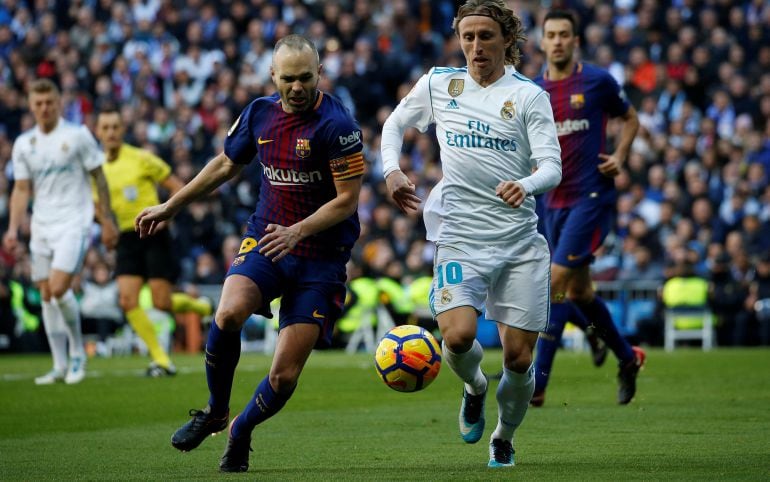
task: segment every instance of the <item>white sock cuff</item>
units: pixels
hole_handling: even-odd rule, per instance
[[[60,333],[62,334],[66,334],[67,330],[65,323],[58,304],[52,299],[48,301],[41,301],[42,319],[47,333],[51,335]]]
[[[449,349],[445,342],[442,339],[442,350],[446,352],[452,356],[462,356],[470,354],[481,354],[483,357],[483,348],[477,339],[474,339],[472,346],[468,351],[461,353],[456,353]]]
[[[60,305],[66,303],[73,301],[77,302],[77,298],[76,298],[72,289],[68,289],[61,297],[57,298],[53,298],[51,299]]]
[[[520,373],[510,370],[503,366],[504,377],[505,375],[513,386],[524,386],[534,381],[534,363],[529,366],[526,372]]]

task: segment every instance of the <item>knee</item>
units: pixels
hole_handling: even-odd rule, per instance
[[[51,285],[49,293],[49,301],[51,297],[56,300],[61,299],[67,292],[70,286],[62,285]]]
[[[119,295],[119,305],[123,312],[126,313],[134,309],[138,306],[138,301],[135,296],[125,295]]]
[[[220,306],[216,313],[215,320],[220,329],[227,331],[239,331],[249,315],[248,313],[243,313],[239,310],[230,306],[220,305]]]
[[[156,309],[167,312],[172,312],[172,305],[170,297],[161,296],[163,297],[153,297],[153,305]]]
[[[442,337],[444,345],[453,353],[464,353],[471,349],[475,338],[475,334],[469,330],[465,330],[448,328],[446,330],[442,330]]]
[[[591,303],[595,297],[595,294],[591,285],[587,283],[587,285],[576,286],[572,286],[568,294],[568,298],[579,305],[583,305]]]
[[[533,360],[532,351],[528,350],[521,350],[516,353],[506,353],[504,356],[504,365],[506,369],[522,374],[526,372],[531,365]]]
[[[278,371],[271,371],[269,378],[270,385],[276,393],[283,395],[290,394],[296,386],[300,372],[292,370],[285,369]]]

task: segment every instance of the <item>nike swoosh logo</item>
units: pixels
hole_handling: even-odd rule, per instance
[[[569,261],[573,261],[578,260],[582,257],[578,255],[573,255],[569,254],[571,255],[567,255],[567,260]]]
[[[317,312],[319,311],[315,310],[314,310],[312,314],[313,317],[317,319],[324,319],[325,317],[326,316]]]
[[[263,140],[260,136],[258,139],[258,144],[260,145],[272,142],[275,140],[269,139],[265,139]]]

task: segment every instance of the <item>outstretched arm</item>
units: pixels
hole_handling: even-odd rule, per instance
[[[173,195],[169,200],[164,203],[144,209],[135,220],[135,230],[143,237],[154,234],[159,228],[160,223],[171,218],[189,203],[208,194],[225,182],[241,172],[244,166],[234,163],[225,153],[220,153],[207,164],[192,180]]]

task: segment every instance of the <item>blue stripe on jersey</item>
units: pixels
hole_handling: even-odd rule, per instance
[[[532,80],[514,71],[512,75],[516,78],[523,81],[530,83],[538,87],[541,91],[543,90],[541,86],[536,83]]]

